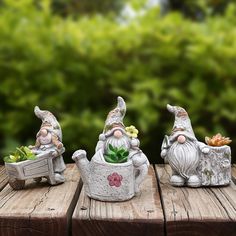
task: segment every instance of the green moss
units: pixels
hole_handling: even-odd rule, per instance
[[[106,162],[113,163],[122,163],[127,162],[129,153],[130,152],[123,148],[119,148],[113,147],[110,143],[107,151],[104,156]]]
[[[35,160],[36,158],[35,154],[33,153],[32,152],[29,148],[25,146],[21,146],[20,148],[16,148],[16,151],[8,156],[7,155],[4,159],[4,161],[8,163],[12,163],[19,162],[27,160]]]

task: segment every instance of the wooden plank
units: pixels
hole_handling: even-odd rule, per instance
[[[126,236],[164,235],[164,222],[163,213],[159,196],[155,174],[153,167],[150,167],[148,175],[141,186],[141,191],[139,195],[128,201],[124,202],[102,202],[91,199],[85,195],[84,190],[82,190],[72,218],[72,232],[73,236],[81,236],[85,235],[89,236],[93,235],[100,236],[114,236],[119,235]]]
[[[0,166],[0,191],[6,186],[8,182],[8,178],[5,172],[5,167],[4,166]]]
[[[174,187],[170,185],[169,181],[171,174],[171,168],[167,165],[157,165],[155,166],[160,185],[162,199],[166,222],[166,232],[168,236],[201,236],[205,235],[210,236],[218,236],[223,235],[232,236],[236,236],[236,185],[232,182],[229,186],[220,188],[186,188]]]
[[[232,170],[231,168],[232,172],[231,171],[232,174],[232,179],[235,184],[236,184],[236,164],[233,164],[232,166]]]
[[[0,192],[0,236],[9,235],[22,236],[29,235],[40,236],[45,235],[49,236],[53,235],[62,236],[68,235],[69,227],[71,223],[71,217],[79,194],[80,186],[79,181],[80,177],[77,168],[74,164],[68,164],[65,173],[66,182],[57,186],[51,186],[44,181],[44,182],[37,184],[30,180],[24,189],[19,191],[15,191],[8,185]]]

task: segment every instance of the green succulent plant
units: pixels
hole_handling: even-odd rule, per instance
[[[14,163],[23,161],[28,160],[35,160],[36,158],[35,154],[27,147],[25,146],[21,146],[20,148],[16,148],[15,152],[5,157],[4,160],[7,163]]]
[[[129,151],[121,147],[122,148],[118,148],[114,147],[110,144],[109,143],[108,149],[105,155],[104,156],[106,162],[113,163],[122,163],[127,162],[129,154]]]

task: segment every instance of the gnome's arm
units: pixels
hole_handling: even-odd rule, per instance
[[[99,135],[99,141],[97,143],[95,150],[95,152],[98,152],[99,150],[104,148],[104,143],[106,139],[105,134],[103,134],[103,133]]]
[[[35,144],[36,145],[30,145],[29,148],[32,149],[38,148],[41,144],[40,143],[39,138],[37,138]]]
[[[52,142],[56,147],[59,151],[63,146],[63,144],[56,135],[53,134],[52,137]]]
[[[165,163],[168,163],[167,154],[168,148],[169,150],[170,144],[169,138],[166,134],[165,136],[162,143],[161,150],[161,156],[164,160]]]
[[[61,156],[65,151],[65,150],[64,146],[63,146],[59,148],[55,147],[55,149],[52,153],[52,156],[55,158]]]
[[[132,149],[139,149],[140,142],[139,139],[135,138],[132,138],[130,144]]]
[[[207,145],[204,143],[197,141],[197,144],[201,152],[205,154],[209,153],[210,149],[209,149],[208,145]]]
[[[53,142],[55,149],[55,150],[52,155],[54,156],[52,157],[58,157],[62,155],[65,151],[65,149],[62,142],[60,142],[57,136],[53,136],[52,142]]]
[[[61,154],[65,152],[65,149],[62,142],[60,141],[57,135],[53,134],[52,135],[52,142],[54,145],[54,150],[52,154],[53,157],[57,157],[61,155]]]

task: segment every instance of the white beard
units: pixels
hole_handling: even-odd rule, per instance
[[[175,172],[181,176],[186,179],[188,179],[190,175],[196,174],[196,170],[199,160],[199,152],[197,147],[194,143],[194,142],[187,140],[185,143],[181,144],[176,141],[176,142],[172,144],[168,152],[168,160],[170,165]]]
[[[131,149],[130,148],[130,138],[124,135],[122,137],[118,138],[117,138],[113,136],[107,138],[105,145],[105,151],[108,150],[108,147],[110,143],[113,147],[120,148],[121,148],[121,147],[127,150]]]

